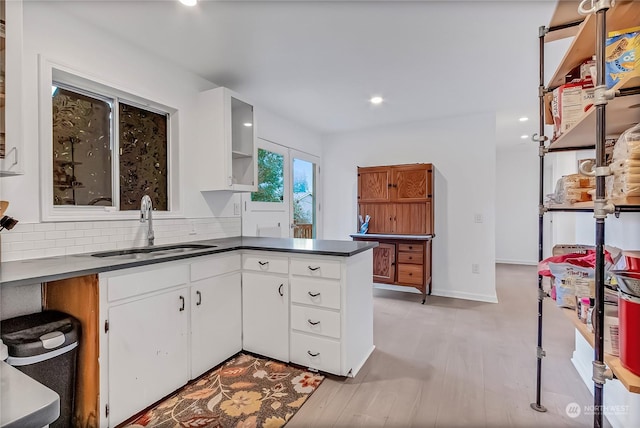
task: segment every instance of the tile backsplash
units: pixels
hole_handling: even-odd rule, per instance
[[[118,220],[116,221],[102,221],[39,223],[31,224],[19,223],[11,230],[2,232],[0,257],[3,262],[17,260],[119,249],[147,245],[147,224],[136,220]],[[156,245],[198,240],[223,238],[241,235],[241,219],[237,217],[221,217],[217,218],[171,219],[153,219],[153,226]]]

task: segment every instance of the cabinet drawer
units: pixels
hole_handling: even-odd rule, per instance
[[[398,264],[398,282],[408,284],[414,284],[418,285],[423,284],[423,266],[414,264]]]
[[[296,275],[324,278],[328,278],[339,279],[341,275],[341,262],[334,260],[310,259],[291,259],[291,269],[293,274]]]
[[[240,270],[241,268],[241,256],[238,254],[231,254],[233,255],[220,256],[205,258],[191,264],[191,282]]]
[[[340,313],[331,311],[330,310],[292,305],[291,310],[291,323],[292,329],[310,333],[336,338],[340,338]]]
[[[291,288],[291,302],[312,305],[327,308],[340,309],[341,305],[340,282],[336,281],[321,280],[309,278],[293,278]]]
[[[180,285],[185,284],[189,281],[189,266],[185,264],[183,265],[151,269],[112,277],[108,279],[108,301],[113,301]]]
[[[417,264],[423,264],[423,258],[422,253],[412,252],[402,252],[398,253],[398,263]]]
[[[401,252],[423,252],[424,248],[424,245],[420,244],[399,244],[397,249]]]
[[[243,257],[243,269],[264,272],[288,274],[288,258],[284,257],[278,257],[269,255],[267,256],[248,254],[244,254]]]
[[[341,375],[340,352],[340,342],[335,340],[311,336],[303,333],[291,332],[291,351],[290,358],[292,362],[298,364],[315,369]]]

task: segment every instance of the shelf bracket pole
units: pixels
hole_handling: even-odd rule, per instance
[[[604,376],[605,372],[604,357],[604,301],[605,257],[604,253],[605,235],[605,219],[611,207],[606,203],[605,178],[610,172],[605,163],[606,117],[607,98],[611,94],[606,92],[605,71],[605,50],[607,33],[606,26],[606,12],[614,4],[613,0],[591,0],[591,9],[587,10],[584,7],[590,0],[582,0],[578,8],[580,13],[595,13],[596,57],[596,81],[594,85],[599,90],[597,102],[594,107],[596,111],[595,154],[596,162],[595,166],[596,186],[594,207],[595,227],[595,309],[596,313],[594,329],[594,370],[593,383],[594,405],[593,424],[594,428],[603,428]]]
[[[543,261],[543,235],[544,223],[543,216],[545,212],[543,208],[544,200],[544,160],[545,142],[547,139],[544,135],[544,116],[545,112],[544,97],[544,38],[548,31],[545,27],[539,27],[539,88],[538,92],[539,106],[539,133],[532,135],[532,141],[539,143],[539,207],[540,207],[538,219],[538,261]],[[538,274],[538,298],[537,338],[536,379],[536,401],[529,404],[533,410],[540,412],[547,412],[546,407],[541,404],[542,360],[545,355],[542,345],[543,329],[543,296],[544,292],[542,283],[544,278]]]

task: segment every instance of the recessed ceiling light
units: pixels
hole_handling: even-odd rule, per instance
[[[179,0],[183,5],[190,6],[195,6],[197,4],[197,0]]]
[[[521,139],[525,139],[529,138],[529,135],[521,135],[520,139],[521,137]]]
[[[527,117],[523,117],[525,116],[519,118],[520,123],[521,122],[525,122],[529,120],[529,118]]]
[[[374,105],[378,105],[382,103],[384,101],[382,97],[380,96],[375,96],[370,99],[370,103]]]
[[[245,125],[243,126],[248,127],[252,127],[252,123],[248,122],[247,122],[243,124]]]

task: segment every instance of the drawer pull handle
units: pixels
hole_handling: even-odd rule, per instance
[[[200,291],[196,291],[197,299],[196,305],[199,306],[201,305],[202,301],[202,295]]]
[[[259,265],[261,266],[265,266],[269,264],[269,261],[264,262],[262,261],[258,261]]]
[[[316,293],[308,292],[309,296],[311,296],[313,298],[320,296],[321,293],[319,292]]]
[[[278,288],[278,292],[280,296],[283,296],[283,292],[282,289],[284,284],[282,282]]]
[[[409,246],[410,251],[412,249],[414,248],[411,246]]]
[[[308,319],[308,323],[314,326],[320,324],[320,321],[317,321],[315,322],[310,319]]]
[[[320,355],[319,351],[318,353],[312,353],[311,351],[307,351],[308,355],[310,355],[312,357],[316,357]]]
[[[413,259],[412,256],[409,256],[409,260],[412,260]]]
[[[409,273],[409,276],[412,276],[413,274],[414,273]]]
[[[315,267],[309,266],[308,265],[308,269],[311,271],[316,271],[320,269],[320,266]]]
[[[185,309],[185,298],[183,296],[179,296],[179,298],[181,302],[181,306],[179,310],[180,311],[184,311]]]

